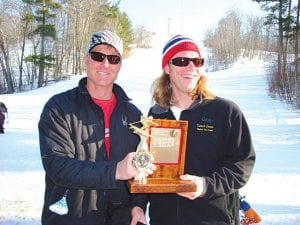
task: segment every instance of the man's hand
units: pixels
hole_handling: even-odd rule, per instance
[[[127,155],[123,160],[117,163],[116,173],[115,178],[118,180],[127,180],[132,178],[136,175],[137,175],[139,171],[132,163],[134,155],[136,154],[135,152],[131,152],[127,154]],[[153,173],[153,172],[156,168],[156,166],[155,165],[151,163],[151,164],[148,168],[143,171],[144,172],[146,176]]]
[[[193,176],[195,175],[184,174],[186,175],[182,175],[179,177],[183,180],[189,180],[193,181],[196,185],[196,192],[186,192],[176,193],[180,196],[185,197],[191,200],[193,200],[197,198],[202,196],[205,192],[205,179],[203,177]]]
[[[136,168],[132,163],[133,158],[135,154],[135,152],[130,152],[132,153],[128,153],[126,157],[121,161],[117,163],[116,174],[115,176],[117,180],[126,180],[130,179],[136,175],[138,171]]]
[[[135,206],[135,208],[134,206],[131,212],[132,216],[132,219],[130,225],[135,225],[139,224],[138,222],[142,223],[143,224],[147,224],[145,214],[143,210],[139,207]]]

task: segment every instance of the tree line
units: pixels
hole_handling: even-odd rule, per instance
[[[240,15],[240,13],[233,10],[229,11],[226,16],[219,21],[217,28],[208,30],[205,36],[204,44],[211,50],[208,59],[209,64],[213,70],[227,68],[242,56],[251,58],[258,56],[269,62],[269,69],[268,78],[270,95],[277,97],[300,108],[300,69],[299,46],[299,10],[300,0],[296,2],[291,0],[252,0],[259,4],[264,13],[264,16],[250,16]]]
[[[51,81],[65,79],[70,74],[82,74],[84,70],[82,62],[86,51],[86,44],[92,32],[105,28],[111,29],[120,35],[124,41],[125,50],[128,54],[130,44],[134,42],[137,47],[150,47],[150,43],[153,33],[149,32],[142,26],[134,29],[126,13],[120,11],[118,6],[121,0],[114,1],[102,0],[0,0],[0,93],[11,93],[41,87]],[[299,3],[291,0],[251,0],[258,3],[264,12],[264,16],[254,16],[242,15],[236,11],[229,11],[225,17],[220,20],[216,28],[207,30],[205,37],[204,44],[210,50],[207,61],[211,70],[228,69],[233,63],[241,57],[247,57],[252,58],[258,56],[269,62],[269,74],[268,78],[270,94],[300,107],[300,60],[298,56],[299,46],[298,42],[299,36]]]
[[[126,13],[120,11],[118,6],[121,1],[94,0],[6,0],[0,2],[0,93],[13,93],[16,91],[23,91],[44,86],[50,81],[64,79],[70,74],[82,74],[84,70],[82,62],[83,58],[86,53],[86,44],[91,34],[92,33],[101,29],[110,29],[117,33],[124,41],[125,55],[135,37],[144,38],[148,40],[151,34],[141,27],[135,32],[132,26],[131,22]]]

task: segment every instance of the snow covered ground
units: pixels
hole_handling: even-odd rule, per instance
[[[236,102],[245,114],[250,127],[257,154],[257,163],[248,184],[241,190],[241,194],[246,195],[246,199],[262,218],[261,225],[300,225],[300,195],[298,194],[300,185],[300,112],[292,109],[290,106],[269,97],[267,93],[267,85],[264,66],[261,62],[242,60],[231,69],[207,74],[210,80],[210,85],[216,94],[230,99]],[[9,117],[5,125],[6,133],[0,136],[0,225],[14,225],[18,224],[31,225],[39,225],[44,189],[44,174],[40,159],[38,140],[37,125],[42,108],[48,98],[54,94],[76,86],[78,81],[83,76],[74,76],[69,80],[63,81],[44,88],[24,93],[19,93],[11,95],[0,95],[0,100],[7,105],[9,112]],[[122,70],[117,82],[123,86],[133,100],[142,110],[146,114],[151,103],[150,86],[154,78],[160,75],[160,52],[152,49],[144,50],[139,49],[134,51],[128,59],[124,60]]]

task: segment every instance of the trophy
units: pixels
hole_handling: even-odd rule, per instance
[[[150,137],[149,130],[149,126],[152,125],[157,125],[152,121],[152,117],[148,118],[141,116],[141,120],[137,122],[129,124],[130,128],[131,129],[132,129],[134,133],[138,134],[140,137],[140,141],[138,146],[137,147],[136,153],[133,159],[133,164],[139,171],[139,173],[135,176],[134,180],[138,182],[140,184],[146,184],[147,182],[147,177],[144,170],[148,169],[151,164],[151,162],[153,158],[148,149],[147,138]],[[134,125],[137,123],[141,123],[142,127],[140,128]]]
[[[130,128],[133,132],[140,136],[140,142],[136,150],[136,154],[133,160],[133,164],[139,171],[135,178],[127,182],[127,185],[131,193],[167,193],[190,192],[196,191],[196,185],[192,181],[182,180],[179,178],[184,172],[186,145],[188,122],[179,120],[155,119],[148,117],[141,116],[141,120],[130,124]],[[146,176],[145,171],[152,163],[155,164],[157,168],[152,175]],[[138,123],[142,125],[140,128],[135,125]]]

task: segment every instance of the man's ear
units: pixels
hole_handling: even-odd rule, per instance
[[[87,65],[88,55],[85,55],[83,61],[83,63],[86,70]]]

